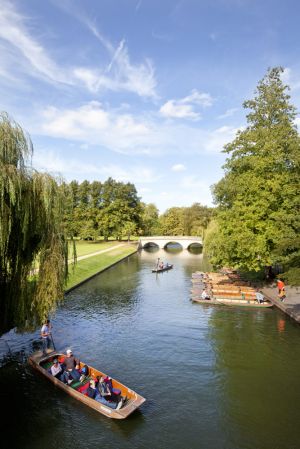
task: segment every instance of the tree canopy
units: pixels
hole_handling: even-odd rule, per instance
[[[116,181],[109,177],[104,183],[97,181],[90,182],[86,180],[79,184],[77,181],[72,181],[69,185],[65,184],[64,187],[67,197],[67,208],[65,214],[65,221],[69,235],[77,236],[84,239],[90,239],[95,240],[101,236],[107,239],[111,237],[118,239],[137,232],[141,225],[142,206],[135,187],[132,183],[125,183]]]
[[[194,203],[191,207],[174,207],[170,208],[163,214],[159,218],[159,225],[162,235],[172,235],[176,236],[179,235],[202,236],[210,221],[213,214],[213,208],[202,205],[198,203]]]
[[[64,281],[67,275],[67,246],[62,222],[63,206],[63,195],[57,180],[46,173],[39,173],[33,169],[30,162],[33,150],[31,141],[18,124],[11,120],[6,113],[1,113],[0,118],[0,275],[1,291],[0,314],[0,334],[14,327],[33,324],[42,320],[54,309],[57,301],[63,297]],[[39,270],[38,276],[32,275],[37,266]]]
[[[299,166],[300,142],[295,122],[296,110],[290,103],[289,88],[281,80],[282,68],[276,67],[269,70],[263,79],[258,84],[254,99],[245,101],[243,106],[251,111],[247,115],[247,128],[239,131],[233,141],[225,146],[224,151],[229,155],[224,166],[225,176],[212,188],[218,211],[214,230],[206,244],[206,249],[215,266],[229,265],[233,267],[259,271],[262,267],[278,263],[283,263],[287,270],[299,267],[300,257],[299,222],[300,201],[299,194]]]

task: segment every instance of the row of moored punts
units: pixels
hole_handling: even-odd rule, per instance
[[[211,272],[207,273],[199,272],[192,273],[192,279],[191,300],[199,303],[232,306],[268,308],[274,306],[271,302],[265,298],[260,303],[257,299],[257,291],[249,282],[242,279],[238,273],[228,270],[218,273]],[[204,289],[207,294],[207,299],[202,298]]]

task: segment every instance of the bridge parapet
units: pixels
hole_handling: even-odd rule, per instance
[[[183,248],[184,249],[188,249],[189,246],[193,244],[198,244],[203,245],[203,242],[201,237],[193,236],[151,236],[149,237],[140,237],[139,242],[139,247],[144,247],[152,243],[156,245],[160,248],[164,248],[168,243],[179,243]]]

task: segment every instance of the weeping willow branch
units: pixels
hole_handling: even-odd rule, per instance
[[[0,314],[0,334],[16,326],[32,325],[44,319],[50,311],[54,310],[58,302],[63,296],[64,283],[67,276],[67,241],[63,227],[64,195],[59,182],[48,174],[38,173],[31,167],[31,158],[33,151],[31,140],[23,131],[19,125],[11,120],[7,114],[3,113],[0,116],[0,285],[1,291]],[[38,276],[30,281],[30,274],[37,262],[39,266]]]

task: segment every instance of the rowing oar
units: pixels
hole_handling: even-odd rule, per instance
[[[53,346],[54,351],[56,351],[56,349],[52,335],[53,334],[49,334],[51,335],[51,338]]]

